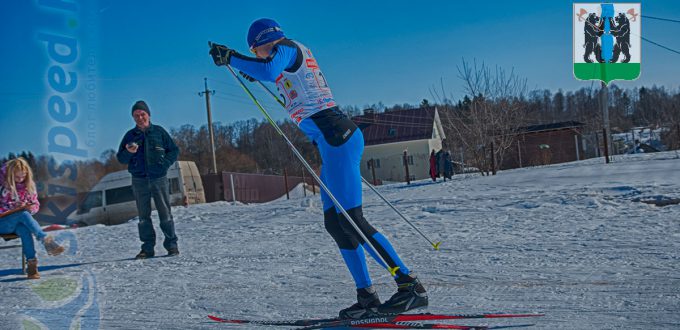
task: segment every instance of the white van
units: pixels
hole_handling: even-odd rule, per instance
[[[131,184],[131,174],[126,170],[106,174],[91,190],[73,213],[68,217],[68,223],[83,226],[99,224],[112,225],[124,223],[138,215]],[[196,164],[191,161],[177,161],[167,171],[171,204],[173,206],[205,203],[205,195],[201,179]],[[152,209],[156,208],[152,198]]]

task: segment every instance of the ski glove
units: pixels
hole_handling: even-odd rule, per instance
[[[250,82],[255,82],[256,80],[256,79],[252,77],[241,71],[239,71],[239,74],[243,76],[244,78]]]
[[[225,66],[229,64],[231,55],[236,51],[227,47],[223,45],[213,43],[209,52],[213,59],[215,64],[218,66]]]

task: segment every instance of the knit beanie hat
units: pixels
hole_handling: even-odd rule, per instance
[[[252,23],[249,29],[247,37],[247,42],[249,47],[252,48],[260,46],[279,39],[285,37],[283,32],[279,24],[271,19],[263,18],[257,20]]]
[[[133,105],[132,110],[133,115],[135,110],[140,110],[145,111],[150,117],[150,111],[147,105],[144,101],[140,100]]]

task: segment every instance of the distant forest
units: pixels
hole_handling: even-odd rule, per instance
[[[502,77],[498,81],[479,86],[468,85],[468,96],[456,101],[432,90],[430,100],[424,99],[418,104],[405,104],[388,107],[380,103],[362,106],[345,106],[340,109],[351,116],[361,115],[367,107],[378,113],[431,106],[438,108],[448,138],[447,147],[453,149],[463,148],[466,154],[475,152],[475,147],[496,139],[508,132],[515,132],[523,126],[568,121],[578,121],[585,124],[584,135],[602,132],[603,122],[600,106],[600,88],[583,88],[570,92],[544,90],[524,91],[522,86],[510,77]],[[303,168],[284,141],[265,120],[250,119],[229,124],[214,123],[215,149],[218,171],[231,171],[249,173],[282,174],[285,167],[289,175],[302,175]],[[670,149],[680,149],[680,91],[657,86],[625,89],[610,84],[608,91],[609,114],[612,132],[624,132],[634,127],[666,128],[661,141]],[[180,160],[195,161],[202,175],[212,171],[212,162],[207,125],[199,127],[185,125],[177,128],[169,128],[170,133],[180,149]],[[86,192],[105,174],[127,168],[116,160],[115,150],[104,151],[98,159],[74,162],[79,179],[75,187],[78,192]],[[305,158],[315,169],[319,168],[320,158],[315,148],[292,122],[287,120],[277,123]],[[48,169],[55,166],[54,159],[44,155],[36,156],[28,151],[20,151],[3,157],[1,162],[20,156],[28,159],[34,169],[37,182],[48,178]],[[491,88],[500,82],[511,83],[516,87],[504,91]],[[487,126],[477,129],[469,128],[478,120]],[[472,81],[476,70],[472,70],[467,78]],[[461,78],[466,81],[465,71],[461,69]]]

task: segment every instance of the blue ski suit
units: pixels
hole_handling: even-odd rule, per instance
[[[408,275],[409,271],[386,237],[369,224],[363,216],[362,207],[362,183],[360,167],[364,146],[364,139],[362,133],[352,121],[340,111],[327,84],[326,80],[310,50],[300,43],[289,39],[283,39],[276,44],[267,58],[254,58],[235,53],[231,56],[230,65],[257,80],[275,82],[278,92],[291,118],[305,134],[318,148],[322,161],[321,179],[341,205],[390,267],[399,266],[396,276]],[[369,275],[364,249],[366,243],[336,207],[323,189],[321,195],[324,213],[324,223],[326,229],[336,242],[358,289],[370,287],[372,283]],[[376,261],[380,260],[371,249],[367,248]]]

